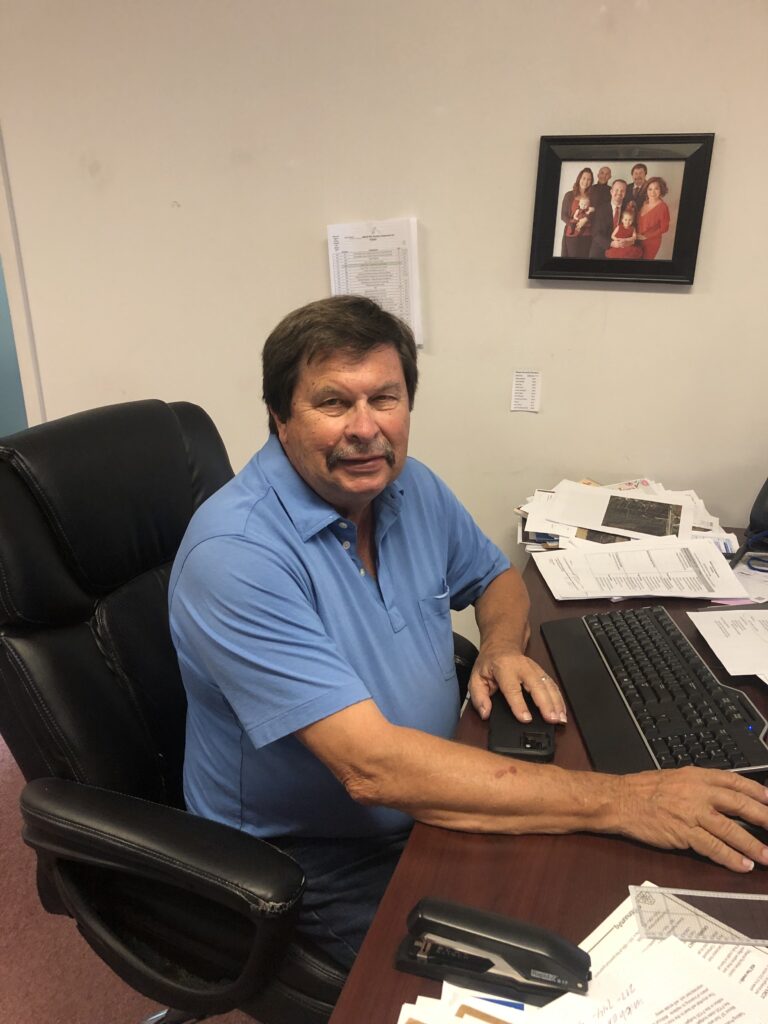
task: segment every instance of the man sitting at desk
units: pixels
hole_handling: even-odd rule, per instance
[[[190,810],[267,839],[294,855],[308,877],[300,927],[343,964],[351,964],[415,819],[450,829],[512,833],[590,831],[624,834],[665,848],[691,848],[738,872],[768,861],[768,849],[725,815],[768,826],[768,795],[762,786],[732,774],[694,768],[617,777],[519,762],[450,741],[459,712],[449,609],[473,604],[482,642],[469,686],[473,706],[486,719],[492,693],[499,687],[519,719],[529,718],[522,692],[527,691],[549,721],[565,722],[564,702],[554,681],[526,656],[528,600],[521,578],[446,486],[427,467],[407,456],[410,415],[417,383],[416,349],[410,329],[365,298],[342,296],[310,304],[288,315],[269,336],[263,351],[263,387],[272,436],[245,468],[195,513],[174,563],[170,589],[171,628],[189,701],[184,789]]]

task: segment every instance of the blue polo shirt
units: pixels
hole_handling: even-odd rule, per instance
[[[274,435],[240,473],[201,506],[192,519],[173,565],[169,594],[171,630],[188,699],[184,792],[189,810],[260,836],[357,837],[395,832],[411,823],[408,816],[394,809],[356,805],[330,771],[293,736],[293,732],[362,700],[372,699],[390,722],[450,738],[457,723],[458,695],[454,666],[450,610],[470,605],[510,563],[485,535],[447,487],[425,466],[409,457],[401,474],[374,500],[377,577],[368,576],[357,553],[356,527],[323,501],[294,470]]]

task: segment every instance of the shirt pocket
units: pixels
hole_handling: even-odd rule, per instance
[[[420,612],[427,636],[444,678],[455,679],[455,667],[452,622],[450,612],[450,592],[444,579],[443,582],[443,591],[436,595],[419,599]]]

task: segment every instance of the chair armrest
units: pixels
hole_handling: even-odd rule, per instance
[[[48,778],[29,782],[21,794],[24,841],[38,852],[43,870],[51,876],[62,902],[95,952],[127,983],[151,999],[198,1014],[225,1013],[246,1003],[271,979],[289,943],[304,884],[303,871],[287,854],[248,834],[174,808],[67,780]],[[117,881],[114,904],[102,885],[105,870]],[[223,952],[224,936],[238,935],[236,956]],[[216,969],[209,969],[206,948]],[[166,901],[165,892],[177,893]],[[189,937],[190,917],[194,936]]]
[[[21,798],[25,842],[38,851],[149,876],[190,890],[252,916],[260,917],[283,914],[292,908],[302,896],[304,881],[301,868],[286,854],[266,842],[222,824],[177,809],[67,780],[51,778],[34,780],[25,786]]]
[[[478,649],[472,642],[460,634],[453,632],[454,658],[461,703],[466,697],[471,672],[478,654]]]

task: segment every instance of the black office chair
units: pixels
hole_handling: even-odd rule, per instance
[[[0,730],[28,782],[21,797],[24,839],[38,854],[38,893],[46,911],[72,916],[87,942],[125,982],[146,996],[172,1008],[150,1019],[180,1024],[239,1008],[266,1024],[321,1024],[328,1018],[345,979],[345,970],[293,930],[305,879],[295,861],[263,840],[183,811],[182,780],[185,697],[168,628],[167,587],[171,562],[194,509],[233,475],[217,428],[199,406],[143,400],[79,413],[0,440]],[[457,670],[464,690],[477,650],[456,636]]]

